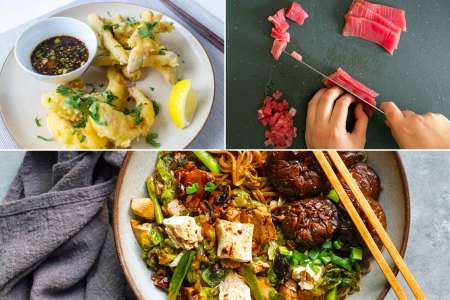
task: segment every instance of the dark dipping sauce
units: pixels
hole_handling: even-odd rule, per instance
[[[68,73],[79,68],[87,62],[90,53],[84,43],[76,38],[69,36],[57,36],[48,39],[40,43],[33,51],[31,57],[31,62],[35,71],[43,75],[60,75]]]

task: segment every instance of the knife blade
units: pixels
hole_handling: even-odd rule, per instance
[[[384,115],[386,114],[380,109],[376,106],[370,103],[369,102],[350,90],[337,82],[328,76],[318,70],[309,64],[307,63],[302,60],[298,60],[292,57],[288,52],[284,51],[284,54],[288,55],[290,57],[294,60],[298,62],[299,62],[310,70],[314,72],[324,78],[330,81],[337,86],[341,88],[359,100],[360,100],[370,107]]]

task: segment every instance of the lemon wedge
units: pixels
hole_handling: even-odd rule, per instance
[[[175,125],[179,128],[186,128],[191,122],[195,112],[197,103],[196,96],[195,92],[192,89],[192,85],[190,80],[182,80],[175,84],[172,89],[169,100],[169,114],[171,118]]]

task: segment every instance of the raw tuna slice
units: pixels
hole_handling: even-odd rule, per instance
[[[288,30],[289,26],[289,25],[286,20],[285,15],[285,10],[283,9],[279,9],[273,16],[269,16],[268,19],[274,26],[278,31],[285,32]]]
[[[286,42],[290,42],[290,36],[289,32],[282,32],[276,29],[277,28],[272,28],[272,30],[271,37],[277,40],[286,41]]]
[[[303,61],[303,58],[301,54],[295,51],[291,52],[291,57],[299,61]]]
[[[364,18],[360,18],[349,15],[345,17],[346,23],[343,32],[343,36],[352,36],[361,38],[378,44],[387,50],[392,55],[397,48],[400,40],[400,32],[393,31],[387,27],[379,23]]]
[[[362,98],[371,104],[376,105],[376,101],[375,99],[379,94],[365,85],[355,79],[341,68],[338,68],[336,72],[328,76],[330,78],[335,82]],[[324,83],[327,87],[335,86],[333,82],[325,78]],[[371,115],[373,111],[372,107],[366,106],[365,111]]]
[[[347,16],[351,16],[368,19],[385,26],[394,31],[400,32],[403,29],[396,25],[388,19],[372,10],[371,10],[365,5],[360,1],[355,1],[352,5],[348,13],[347,12]]]
[[[289,8],[286,13],[286,17],[300,25],[303,25],[305,21],[309,16],[307,12],[302,8],[300,4],[296,2],[292,2],[291,6]]]
[[[275,39],[273,44],[272,51],[271,50],[272,55],[275,60],[279,60],[280,57],[285,49],[286,49],[288,42],[286,41],[279,40]]]
[[[373,11],[383,16],[388,19],[398,27],[402,28],[402,32],[407,30],[407,26],[406,15],[405,11],[399,8],[392,7],[384,5],[372,3],[368,1],[362,0],[354,0],[354,2],[352,3],[359,2],[363,4],[368,8]]]

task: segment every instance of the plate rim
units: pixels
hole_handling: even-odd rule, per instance
[[[121,268],[125,276],[127,282],[130,286],[135,296],[139,299],[145,300],[145,296],[141,293],[131,275],[131,273],[125,262],[119,230],[119,200],[123,182],[125,177],[128,165],[132,157],[137,151],[128,151],[121,165],[119,174],[117,179],[113,202],[112,224],[114,236],[116,251]],[[400,172],[402,183],[402,187],[404,195],[404,200],[405,221],[402,232],[402,240],[399,252],[402,258],[404,258],[409,239],[409,234],[411,223],[411,209],[409,187],[406,171],[401,157],[399,151],[392,151]],[[391,288],[388,281],[377,297],[377,300],[383,300]],[[397,267],[394,267],[393,272],[396,277],[399,271]],[[391,151],[383,151],[387,153]]]
[[[144,9],[151,9],[153,12],[161,14],[175,21],[184,29],[189,32],[207,57],[208,65],[211,71],[213,79],[213,93],[212,102],[209,108],[205,121],[197,132],[187,144],[177,149],[186,149],[190,147],[193,142],[201,133],[210,119],[216,96],[216,75],[210,56],[203,45],[193,33],[192,31],[187,28],[177,20],[170,16],[167,16],[159,11],[155,10],[148,6],[144,6],[131,3],[126,3],[110,1],[106,1],[104,2],[85,3],[81,4],[69,5],[63,9],[55,12],[49,15],[44,18],[40,17],[34,19],[24,26],[20,32],[31,26],[34,21],[54,17],[69,10],[84,6],[110,4],[115,4],[132,6]],[[14,146],[10,149],[32,149],[30,148],[26,148],[17,141],[6,121],[3,110],[0,104],[0,117],[3,124],[6,129],[10,139],[14,142]],[[0,68],[0,78],[2,77],[4,70],[6,64],[14,53],[15,46],[12,46]],[[35,148],[35,150],[52,151],[65,151],[70,149],[65,149],[62,143],[59,148]],[[96,150],[101,151],[122,150],[120,149],[110,148],[112,149],[89,149],[91,152]],[[158,151],[158,149],[150,148],[145,148],[141,150],[153,150]]]

